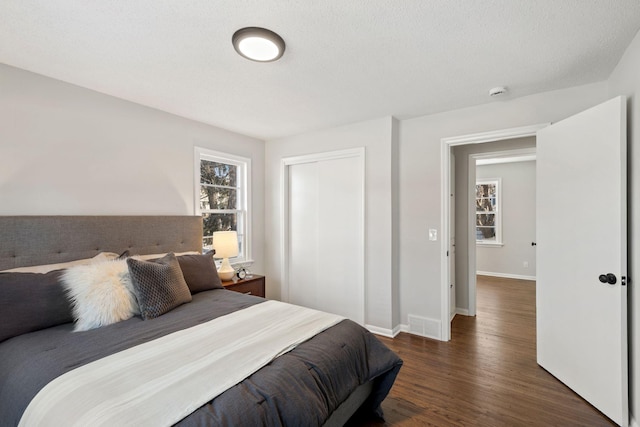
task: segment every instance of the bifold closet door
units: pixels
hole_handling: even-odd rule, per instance
[[[357,156],[293,164],[288,167],[288,296],[289,302],[345,316],[362,323],[364,298],[362,289],[363,231],[364,216],[363,211],[363,180],[362,161]]]

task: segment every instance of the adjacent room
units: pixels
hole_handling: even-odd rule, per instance
[[[229,425],[640,426],[640,294],[635,286],[640,269],[640,6],[636,0],[594,1],[432,0],[192,2],[159,1],[57,2],[11,0],[0,3],[0,425]]]

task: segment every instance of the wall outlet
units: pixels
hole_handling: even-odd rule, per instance
[[[524,261],[523,263],[523,267],[526,268],[530,267],[529,266],[529,265],[528,261]]]
[[[429,229],[429,240],[432,241],[436,241],[437,239],[437,230],[435,229]]]

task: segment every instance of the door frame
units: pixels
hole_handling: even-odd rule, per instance
[[[358,279],[355,284],[357,288],[357,293],[362,296],[359,301],[353,302],[357,305],[358,319],[352,319],[364,327],[365,323],[366,300],[365,287],[365,262],[366,256],[365,233],[366,228],[365,199],[366,178],[365,167],[365,147],[357,148],[287,157],[281,159],[281,181],[280,185],[281,201],[281,220],[280,224],[281,254],[280,253],[282,278],[281,289],[281,300],[289,302],[289,180],[289,167],[294,165],[347,158],[358,158],[362,184],[361,191],[362,196],[359,201],[361,224],[359,245],[360,249],[357,259],[351,260],[354,269],[358,274]]]
[[[459,136],[441,138],[441,228],[442,232],[441,249],[441,341],[449,341],[451,337],[450,304],[449,298],[450,260],[448,249],[451,231],[451,226],[449,216],[449,199],[451,174],[449,161],[453,147],[463,145],[484,143],[533,136],[535,136],[537,131],[549,125],[551,123],[543,123],[533,125]],[[473,253],[473,260],[475,265],[475,239],[473,244],[469,244],[468,254]],[[473,280],[475,285],[475,271],[469,270],[469,281]],[[475,316],[475,286],[474,287],[473,314],[468,313]],[[471,294],[469,301],[471,310]]]
[[[448,278],[449,290],[449,297],[450,299],[453,295],[454,301],[449,300],[449,322],[451,322],[457,313],[455,301],[455,296],[457,293],[457,287],[455,273],[456,264],[455,261],[455,248],[457,236],[453,233],[450,233],[449,238],[449,243],[447,249],[449,252],[448,264],[449,274]],[[456,203],[455,202],[456,193],[455,188],[455,155],[450,152],[449,163],[450,170],[449,179],[449,193],[448,204],[449,210],[448,214],[450,223],[455,224]],[[455,227],[449,230],[455,231]]]

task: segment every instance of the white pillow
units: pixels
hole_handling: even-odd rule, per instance
[[[133,292],[133,288],[126,260],[108,260],[100,262],[95,262],[91,264],[74,266],[67,269],[62,276],[63,285],[71,302],[73,315],[76,322],[74,331],[85,331],[129,319],[139,313],[138,303]]]
[[[2,270],[1,272],[30,273],[37,273],[44,274],[54,270],[57,270],[79,265],[89,264],[93,262],[116,259],[119,255],[116,253],[106,252],[102,252],[92,258],[72,261],[61,263],[24,267],[20,267],[7,270]]]

